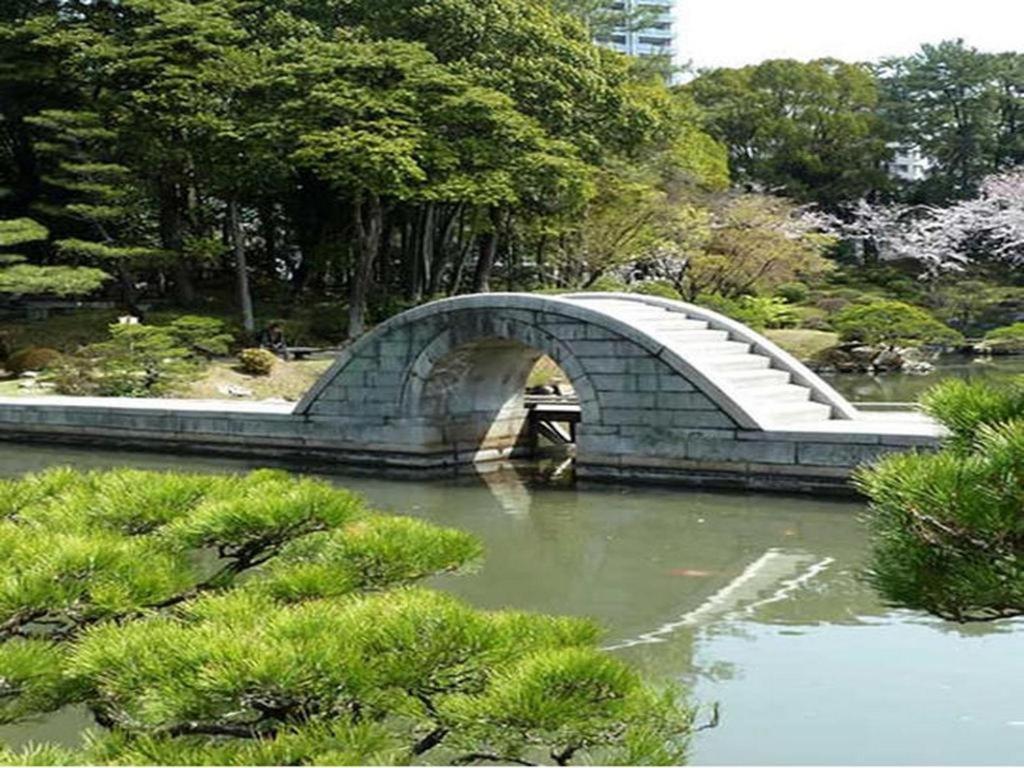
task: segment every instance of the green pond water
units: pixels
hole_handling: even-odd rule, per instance
[[[925,375],[890,373],[876,375],[860,374],[837,374],[823,376],[829,383],[852,402],[914,402],[928,389],[943,379],[956,378],[996,383],[1003,382],[1024,374],[1024,356],[1010,356],[987,358],[976,358],[960,355],[950,355],[939,358],[935,363],[936,368],[933,373]]]
[[[1024,624],[1015,622],[964,629],[913,613],[884,607],[857,575],[865,556],[865,536],[856,516],[864,509],[859,503],[784,496],[695,492],[680,489],[558,486],[539,482],[525,470],[508,470],[459,480],[416,482],[332,476],[332,481],[357,489],[382,509],[472,531],[486,543],[486,562],[477,574],[437,579],[434,584],[485,608],[508,607],[595,617],[607,628],[606,645],[653,679],[683,683],[697,702],[721,704],[721,725],[696,737],[690,761],[695,764],[1018,764],[1024,755],[1024,691],[1016,686],[1024,677]],[[0,474],[13,475],[58,464],[87,468],[118,465],[234,472],[252,466],[242,462],[0,444]],[[73,710],[37,724],[0,729],[0,739],[16,744],[48,738],[74,744],[86,720]]]

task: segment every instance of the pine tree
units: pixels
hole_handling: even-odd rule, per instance
[[[243,477],[153,473],[130,470],[90,473],[58,469],[0,483],[0,724],[18,723],[76,703],[91,712],[99,730],[78,753],[45,744],[22,752],[0,751],[0,762],[119,764],[400,764],[409,762],[559,764],[581,761],[676,764],[683,755],[694,716],[673,691],[658,691],[645,684],[622,662],[596,649],[599,629],[589,620],[476,609],[450,596],[415,585],[430,575],[468,570],[481,556],[480,543],[466,534],[415,520],[374,514],[357,496],[318,480],[298,479],[277,471],[259,471]]]

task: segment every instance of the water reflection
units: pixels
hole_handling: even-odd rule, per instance
[[[701,735],[694,746],[693,762],[715,764],[748,763],[1018,763],[1024,743],[1024,699],[1008,681],[1022,677],[1024,659],[1018,650],[1021,624],[975,625],[963,629],[883,605],[858,576],[866,550],[856,502],[750,494],[696,492],[667,489],[538,485],[534,471],[520,468],[457,481],[418,483],[334,476],[333,481],[360,491],[380,508],[471,531],[486,543],[486,560],[475,575],[436,578],[435,584],[485,608],[513,608],[592,616],[607,628],[605,644],[653,678],[687,684],[701,702],[721,702],[722,726]],[[0,446],[0,474],[14,474],[60,463],[86,467],[126,465],[217,471],[245,470],[247,462]],[[16,742],[58,734],[71,741],[82,720],[71,713],[42,725],[0,730],[0,736]]]
[[[927,375],[888,373],[875,375],[863,374],[834,374],[824,376],[833,387],[852,402],[916,402],[921,395],[943,379],[952,378],[998,383],[1007,381],[1024,374],[1024,356],[1010,356],[987,358],[959,355],[949,355],[936,360],[936,371]]]

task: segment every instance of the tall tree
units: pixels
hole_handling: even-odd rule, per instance
[[[887,155],[885,129],[877,114],[878,92],[869,68],[828,59],[805,63],[789,60],[774,60],[738,69],[719,69],[707,71],[682,88],[706,111],[706,130],[729,148],[731,170],[735,179],[805,202],[814,202],[831,207],[863,196],[887,184],[880,165]]]
[[[903,143],[919,146],[935,165],[921,191],[925,202],[938,202],[974,195],[983,177],[1021,162],[1024,133],[1021,117],[1024,101],[1022,70],[1024,58],[1021,54],[987,54],[966,45],[962,39],[924,46],[913,56],[885,60],[877,68],[882,94],[881,108],[892,129],[892,137]]]

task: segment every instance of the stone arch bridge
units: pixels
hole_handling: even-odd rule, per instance
[[[525,384],[537,360],[546,354],[560,366],[579,398],[576,462],[578,476],[616,480],[676,481],[690,484],[795,490],[841,488],[855,465],[889,451],[936,443],[937,427],[912,414],[862,414],[815,374],[764,337],[720,314],[686,303],[632,294],[573,294],[555,297],[526,294],[485,294],[438,301],[395,316],[349,346],[297,406],[181,401],[88,401],[54,398],[0,400],[0,436],[16,438],[64,435],[92,443],[175,446],[220,453],[305,457],[335,463],[412,471],[435,470],[517,456],[529,450]]]

